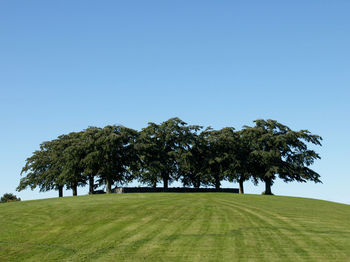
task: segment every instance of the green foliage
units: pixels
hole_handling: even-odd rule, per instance
[[[250,179],[256,184],[262,181],[266,186],[265,194],[272,194],[271,187],[277,177],[286,182],[294,181],[303,182],[312,181],[316,183],[320,182],[320,175],[309,167],[320,157],[314,150],[309,149],[309,145],[321,145],[322,137],[312,134],[307,130],[293,131],[288,127],[274,120],[256,120],[254,127],[245,127],[237,132],[233,127],[226,127],[219,130],[214,130],[209,127],[203,130],[201,126],[189,125],[178,118],[172,118],[159,124],[151,123],[139,132],[123,126],[90,127],[80,132],[74,132],[60,136],[56,139],[41,143],[40,150],[36,151],[27,159],[21,173],[26,175],[21,179],[17,190],[22,190],[28,187],[32,189],[39,187],[40,191],[55,190],[62,196],[63,187],[73,190],[73,195],[77,195],[77,187],[89,184],[89,193],[93,194],[99,186],[105,187],[108,194],[113,191],[112,186],[122,185],[136,179],[143,184],[147,184],[154,187],[161,181],[165,189],[174,181],[181,181],[184,186],[213,186],[220,189],[221,182],[225,180],[240,183],[240,193],[244,192],[243,183]]]
[[[320,159],[320,156],[313,150],[308,149],[307,142],[316,145],[321,145],[322,138],[320,136],[311,134],[308,130],[293,131],[288,127],[274,120],[255,120],[255,127],[247,127],[243,130],[244,134],[252,143],[253,150],[251,153],[252,163],[255,179],[259,179],[265,182],[266,186],[265,194],[271,194],[271,186],[277,176],[286,182],[295,181],[301,182],[312,181],[316,183],[320,182],[320,175],[308,167],[313,164],[316,159]]]
[[[58,150],[58,146],[61,145],[60,140],[57,139],[52,141],[44,142],[40,145],[40,150],[35,151],[31,157],[27,158],[26,163],[22,170],[21,174],[26,173],[25,177],[21,178],[19,186],[17,187],[17,191],[21,191],[29,187],[33,190],[38,186],[41,192],[60,188],[59,187],[64,185],[61,174],[63,170],[63,164],[61,160],[62,152]]]
[[[92,167],[95,163],[99,168],[99,183],[106,185],[107,194],[112,191],[112,186],[116,183],[122,184],[133,179],[132,171],[136,166],[138,159],[134,148],[138,133],[137,131],[121,126],[107,126],[98,132],[98,137],[95,141],[95,145],[96,151],[91,154],[93,154],[92,158],[97,162],[93,162]]]
[[[206,142],[206,146],[204,151],[205,159],[204,163],[205,167],[205,171],[206,181],[211,185],[215,186],[216,188],[220,188],[220,182],[230,176],[234,168],[235,161],[236,139],[236,135],[233,127],[227,127],[217,131],[216,130],[206,129],[203,133],[204,138]]]
[[[172,118],[158,125],[154,123],[149,123],[148,126],[141,131],[138,141],[137,146],[140,157],[140,165],[142,174],[140,181],[154,186],[158,182],[163,181],[164,188],[167,188],[169,183],[175,180],[178,180],[181,173],[181,160],[182,162],[183,172],[185,172],[184,163],[185,154],[187,153],[194,139],[194,132],[202,127],[196,126],[187,126],[187,124],[178,118]]]
[[[21,199],[17,197],[15,197],[17,196],[11,193],[6,193],[1,197],[0,202],[1,203],[12,202],[17,201],[21,201]]]
[[[202,131],[199,135],[195,132],[189,132],[190,137],[189,142],[186,147],[181,150],[178,156],[179,171],[179,175],[182,182],[184,186],[192,186],[198,188],[202,185],[209,185],[205,179],[206,175],[206,156],[207,142],[203,135]],[[198,131],[201,127],[198,126],[196,131]]]

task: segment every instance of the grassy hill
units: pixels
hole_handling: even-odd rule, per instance
[[[147,194],[119,194],[71,197],[0,204],[0,261],[350,261],[350,206],[330,202],[308,199],[284,197],[217,193],[149,193]]]

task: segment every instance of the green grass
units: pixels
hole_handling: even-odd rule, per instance
[[[146,194],[118,194],[72,197],[0,204],[0,261],[219,261],[350,261],[350,206],[318,200],[272,196],[245,195],[218,193],[150,193]]]

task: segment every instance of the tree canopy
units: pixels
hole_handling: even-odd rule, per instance
[[[16,201],[20,201],[22,200],[15,195],[11,193],[5,193],[0,199],[0,203],[3,203]]]
[[[77,195],[77,188],[89,184],[89,193],[93,194],[98,187],[104,187],[107,193],[113,192],[113,186],[119,186],[134,180],[150,186],[156,187],[158,183],[162,183],[165,190],[173,181],[180,181],[185,186],[192,186],[198,188],[202,186],[212,186],[219,189],[223,180],[239,183],[240,193],[244,193],[243,183],[251,179],[254,183],[265,182],[265,194],[272,194],[271,187],[277,177],[286,182],[294,181],[301,182],[312,181],[316,183],[321,182],[319,174],[310,168],[316,159],[321,158],[309,145],[321,146],[322,138],[306,130],[293,131],[288,127],[274,120],[257,119],[253,127],[245,126],[240,131],[232,127],[227,127],[217,130],[196,125],[190,125],[178,118],[172,118],[159,124],[150,122],[148,126],[139,131],[122,126],[110,125],[102,128],[96,127],[90,127],[82,131],[62,135],[55,139],[41,143],[39,150],[35,151],[26,161],[21,173],[23,175],[17,188],[18,192],[28,187],[32,189],[37,188],[41,191],[59,190],[59,197],[63,196],[63,188],[72,189],[73,195]]]
[[[309,181],[320,182],[320,175],[308,167],[321,157],[315,151],[308,148],[307,143],[317,145],[321,145],[322,137],[312,134],[307,130],[293,131],[288,127],[274,120],[264,120],[260,119],[255,121],[255,127],[245,127],[243,132],[252,142],[253,151],[250,154],[253,161],[253,174],[255,178],[265,182],[266,187],[265,194],[272,194],[271,190],[271,186],[277,177],[286,182],[294,181],[303,182]]]

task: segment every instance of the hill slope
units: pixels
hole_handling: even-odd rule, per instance
[[[73,197],[0,204],[0,261],[350,261],[350,206],[318,200],[271,196],[245,195],[218,193],[150,193],[148,194],[120,194]]]

